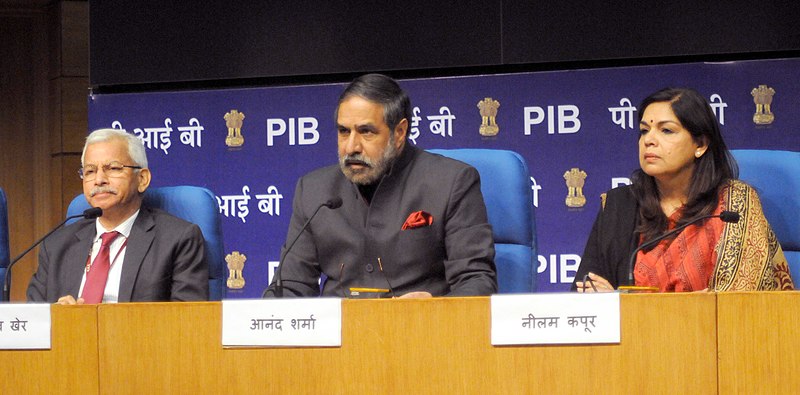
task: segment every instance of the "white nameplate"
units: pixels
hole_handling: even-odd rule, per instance
[[[540,294],[510,295],[491,295],[491,314],[492,318],[491,335],[491,345],[547,344],[583,344],[620,343],[620,310],[619,293],[544,293]]]
[[[290,298],[288,299],[239,300],[222,300],[222,346],[317,347],[341,347],[341,327],[342,323],[341,298]]]
[[[0,304],[0,349],[51,349],[51,323],[50,304]]]

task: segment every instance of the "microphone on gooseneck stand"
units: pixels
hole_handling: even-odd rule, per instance
[[[323,207],[328,207],[331,211],[342,206],[343,202],[340,197],[334,197],[327,200],[326,202],[319,205],[310,217],[303,225],[297,235],[284,251],[279,260],[279,263],[275,273],[275,286],[273,291],[273,295],[279,298],[283,297],[283,286],[281,272],[283,266],[283,262],[286,256],[304,232],[310,223],[320,210]],[[262,294],[262,298],[266,297],[269,290],[269,286]]]
[[[639,251],[650,247],[658,243],[662,240],[681,231],[681,230],[702,220],[710,218],[719,218],[723,221],[729,223],[738,223],[740,217],[739,213],[731,211],[723,211],[718,215],[706,215],[698,217],[657,237],[646,242],[636,248],[630,256],[628,268],[628,284],[633,287],[634,283],[634,275],[633,271],[636,258]]]
[[[102,216],[102,209],[98,207],[93,207],[86,210],[81,214],[70,216],[59,224],[19,255],[13,259],[7,268],[4,279],[3,294],[3,301],[10,301],[10,286],[11,270],[14,264],[15,264],[23,257],[40,243],[70,220],[78,218],[94,219]]]

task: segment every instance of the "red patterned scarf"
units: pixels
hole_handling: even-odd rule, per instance
[[[673,239],[664,240],[651,250],[638,252],[634,273],[636,285],[658,287],[661,292],[678,291],[696,291],[709,288],[718,291],[770,290],[793,290],[793,284],[783,252],[765,218],[756,192],[750,186],[738,181],[733,181],[720,193],[720,201],[714,215],[726,210],[738,212],[741,216],[738,223],[727,223],[715,218],[687,227]],[[671,230],[679,218],[677,212],[668,221]]]

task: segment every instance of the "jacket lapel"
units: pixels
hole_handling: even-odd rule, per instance
[[[153,242],[154,236],[153,228],[155,224],[150,211],[146,208],[142,207],[139,214],[134,223],[127,245],[122,269],[118,299],[119,302],[130,302],[135,284],[145,257]]]
[[[64,277],[63,283],[66,287],[65,292],[61,292],[62,295],[74,295],[76,299],[79,297],[80,286],[86,267],[92,247],[92,242],[96,233],[96,226],[94,220],[88,220],[74,235],[77,240],[76,244],[77,248],[72,248],[68,250],[62,260],[64,267],[62,273]]]

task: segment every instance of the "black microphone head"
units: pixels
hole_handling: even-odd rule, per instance
[[[722,211],[719,216],[722,221],[729,223],[738,223],[740,219],[740,215],[738,212],[730,211],[725,210],[727,211]]]
[[[87,219],[94,219],[102,216],[103,211],[101,208],[97,207],[93,207],[88,209],[83,212],[83,217]]]
[[[336,197],[330,198],[324,205],[330,209],[336,209],[342,206],[343,202],[341,198],[342,197]]]

